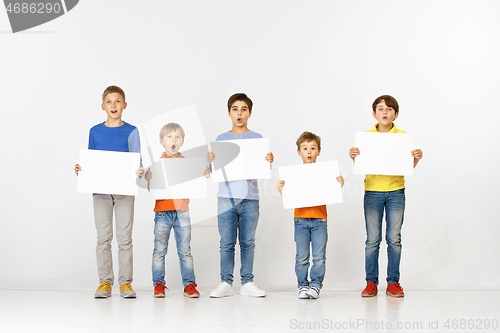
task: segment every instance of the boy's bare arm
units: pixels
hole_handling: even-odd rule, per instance
[[[414,168],[415,168],[420,160],[423,156],[423,154],[422,150],[418,149],[416,149],[411,152],[413,157],[414,157]]]
[[[354,147],[352,147],[349,152],[350,159],[351,158],[354,162],[355,157],[358,155],[360,155],[360,150],[358,148]]]
[[[149,192],[150,190],[150,181],[152,178],[152,173],[149,168],[148,170],[145,174],[145,179],[147,182],[147,188]]]
[[[76,164],[74,170],[77,176],[78,176],[78,174],[81,170],[81,166],[80,168],[79,164]]]

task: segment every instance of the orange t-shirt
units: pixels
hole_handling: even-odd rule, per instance
[[[300,208],[296,208],[294,212],[294,218],[312,218],[327,219],[327,210],[326,205],[322,205],[320,206],[306,207]]]
[[[155,212],[162,211],[167,211],[178,210],[189,211],[189,199],[168,199],[164,200],[156,200],[156,203],[154,209]],[[164,152],[161,157],[162,158],[173,158],[165,152]],[[178,158],[184,158],[184,155],[183,157],[179,151],[178,156]]]

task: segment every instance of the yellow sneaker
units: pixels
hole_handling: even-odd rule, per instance
[[[136,294],[134,290],[132,288],[129,282],[124,284],[120,286],[121,297],[126,298],[136,298]]]
[[[110,281],[105,281],[104,283],[100,284],[95,293],[94,297],[97,298],[106,298],[111,296],[111,288]]]

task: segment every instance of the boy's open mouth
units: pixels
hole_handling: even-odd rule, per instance
[[[175,151],[176,147],[176,145],[172,145],[171,150],[174,151]]]
[[[237,122],[240,123],[241,123],[242,119],[241,118],[237,118]]]

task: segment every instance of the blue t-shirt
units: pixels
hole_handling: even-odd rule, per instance
[[[223,198],[248,199],[251,200],[259,200],[259,196],[258,183],[256,179],[252,179],[250,180],[243,180],[224,182],[219,182],[219,188],[218,197]],[[251,131],[243,134],[236,134],[229,132],[224,133],[220,135],[216,138],[216,141],[234,140],[245,139],[251,139],[262,138],[261,134]]]
[[[101,123],[90,128],[88,149],[122,152],[140,152],[140,140],[138,131],[136,127],[125,122],[124,124],[118,127],[108,127]]]

